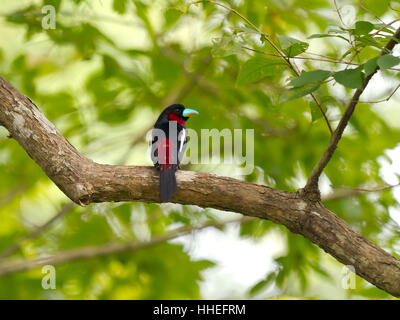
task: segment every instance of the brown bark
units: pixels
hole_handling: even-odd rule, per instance
[[[378,287],[396,296],[400,296],[400,260],[392,256],[355,231],[341,219],[324,207],[320,202],[309,200],[304,193],[290,193],[259,185],[220,176],[189,171],[177,171],[178,192],[173,199],[175,203],[196,205],[241,213],[245,215],[266,219],[286,226],[290,231],[303,235],[344,264],[354,266],[356,273]],[[0,121],[31,157],[70,199],[83,206],[93,202],[127,201],[160,202],[158,191],[158,174],[152,167],[118,166],[98,164],[80,154],[57,130],[45,117],[31,101],[0,76]]]

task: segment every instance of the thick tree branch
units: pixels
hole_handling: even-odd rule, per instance
[[[328,146],[323,155],[318,163],[313,169],[309,177],[306,185],[303,191],[314,199],[319,200],[320,198],[318,187],[318,180],[324,169],[329,162],[334,152],[353,113],[361,95],[365,89],[373,75],[380,69],[377,66],[374,71],[370,75],[365,78],[362,88],[356,90],[352,98],[348,104],[344,113],[340,121],[331,138]],[[400,27],[391,39],[384,48],[381,53],[381,55],[385,54],[388,52],[390,52],[399,41],[400,37]]]
[[[175,203],[196,205],[241,213],[245,215],[269,220],[285,226],[294,233],[298,233],[309,239],[344,264],[353,265],[357,274],[382,289],[396,296],[400,296],[400,261],[383,250],[354,230],[342,220],[324,207],[318,202],[310,201],[299,193],[291,193],[226,177],[188,171],[177,171],[178,192],[173,199]],[[57,130],[31,101],[0,76],[0,121],[31,157],[69,198],[80,205],[87,205],[92,202],[131,201],[160,202],[158,190],[158,172],[151,167],[105,165],[96,163],[80,154]]]

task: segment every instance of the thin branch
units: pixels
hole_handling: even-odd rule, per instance
[[[390,9],[396,12],[400,12],[400,10],[398,9],[393,8],[392,3],[391,5],[391,1],[390,0],[389,5]]]
[[[302,191],[306,193],[311,195],[315,200],[319,200],[320,197],[318,187],[318,180],[324,169],[329,162],[332,156],[353,113],[361,95],[368,84],[370,80],[373,76],[379,69],[379,67],[376,67],[373,73],[366,77],[363,84],[362,89],[357,89],[354,94],[347,107],[335,131],[331,138],[328,146],[323,155],[318,163],[314,168],[311,173],[309,177],[306,185]],[[398,42],[400,38],[400,27],[396,32],[393,39],[388,42],[384,49],[381,53],[381,55],[385,54],[387,51],[391,51]]]
[[[355,188],[342,188],[338,189],[331,193],[325,196],[321,199],[324,202],[332,201],[355,196],[366,193],[369,193],[378,192],[394,188],[400,186],[400,182],[399,184],[393,185],[386,185],[370,188],[365,188],[361,187]]]
[[[244,21],[253,29],[259,33],[274,49],[282,59],[286,62],[289,67],[294,73],[296,76],[300,76],[300,72],[290,60],[290,58],[285,55],[273,42],[270,38],[250,21],[239,12],[236,10],[222,3],[217,2],[212,0],[201,0],[203,1],[198,1],[193,4],[206,2],[211,3],[224,8],[240,17]],[[317,105],[324,118],[325,121],[332,136],[333,131],[325,112],[322,107],[320,103],[316,97],[314,93],[310,93],[312,98]]]
[[[347,27],[344,22],[339,8],[337,4],[336,0],[334,0],[334,3],[336,10],[337,13],[342,25],[344,26],[342,27]]]
[[[380,33],[380,32],[388,27],[394,23],[398,21],[400,21],[400,18],[397,18],[392,21],[386,24],[380,28],[375,32],[370,34],[371,37],[373,37]]]
[[[359,66],[359,64],[358,63],[350,62],[339,60],[330,59],[320,58],[304,57],[300,56],[292,57],[292,59],[308,60],[325,62],[343,64],[355,65]],[[260,50],[254,49],[244,46],[242,46],[242,48],[248,50],[266,55],[272,56],[279,57],[279,55],[262,51]]]
[[[378,16],[366,7],[362,2],[361,0],[359,4],[360,6],[360,7],[366,11],[367,12],[374,16],[376,19],[382,23],[384,23],[384,21]]]
[[[314,61],[326,62],[331,63],[343,64],[350,65],[359,66],[362,64],[349,61],[339,60],[338,60],[334,58],[308,52],[304,52],[304,54],[308,54],[313,55],[324,57],[325,58],[320,58],[304,57],[300,56],[292,57],[291,59],[309,60]],[[270,56],[279,57],[279,55],[271,53],[270,53],[256,49],[251,48],[244,46],[241,48],[251,51]],[[400,68],[389,68],[386,70],[399,71],[400,71]]]
[[[45,230],[57,220],[64,216],[67,213],[73,208],[77,206],[73,202],[69,202],[69,203],[63,206],[55,215],[42,225],[33,230],[33,231],[22,238],[10,247],[1,252],[0,257],[0,261],[4,260],[5,257],[9,256],[18,250],[22,245],[25,241],[36,237]]]
[[[400,84],[398,84],[394,90],[385,98],[380,100],[374,101],[364,101],[360,100],[360,103],[372,104],[377,103],[385,102],[389,101],[396,92],[400,87]]]
[[[355,53],[351,59],[350,60],[351,63],[358,55],[363,48],[359,49],[356,48],[354,44],[354,42],[352,38],[352,35],[349,31],[349,42]],[[340,9],[337,4],[336,0],[334,0],[334,4],[336,9],[336,11],[342,24],[345,29],[347,26],[344,22],[341,14]],[[350,66],[348,64],[345,69],[346,69]]]
[[[2,262],[0,265],[0,277],[18,272],[30,270],[46,265],[55,265],[75,261],[125,252],[131,252],[142,249],[151,247],[167,241],[169,241],[202,229],[213,227],[219,228],[228,224],[237,223],[244,224],[256,220],[256,218],[246,217],[242,217],[220,222],[210,222],[200,226],[187,226],[174,230],[163,235],[157,236],[150,240],[145,242],[116,243],[112,243],[100,246],[89,246],[62,252],[60,252],[52,256],[41,257],[32,259],[21,259],[12,261]]]

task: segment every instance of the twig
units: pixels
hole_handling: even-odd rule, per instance
[[[314,168],[311,173],[309,177],[306,185],[301,192],[305,192],[306,194],[310,195],[312,199],[316,200],[320,200],[320,196],[318,188],[318,181],[321,174],[324,169],[330,160],[354,111],[357,104],[361,95],[371,79],[375,73],[379,70],[379,65],[375,69],[364,81],[362,89],[357,89],[354,94],[347,107],[337,127],[332,136],[328,146],[323,155],[318,163]],[[396,32],[393,39],[388,42],[384,49],[381,53],[381,55],[385,54],[387,50],[391,51],[398,42],[400,38],[400,27]]]
[[[364,5],[361,0],[360,2],[360,7],[372,15],[379,21],[382,23],[384,23],[384,21],[378,16],[366,7]]]
[[[336,0],[334,0],[334,3],[337,13],[342,25],[345,27],[346,27],[346,25],[343,20],[340,10],[337,4]]]
[[[10,247],[4,250],[0,255],[0,261],[4,259],[5,257],[9,256],[18,250],[22,245],[24,241],[37,237],[40,233],[47,229],[48,227],[67,213],[73,208],[77,206],[73,202],[69,202],[69,203],[65,205],[50,219],[45,223],[42,225],[38,227],[33,231],[19,240],[14,244]]]
[[[400,186],[400,182],[399,184],[393,185],[385,185],[377,187],[371,188],[365,188],[361,187],[355,188],[343,188],[336,190],[330,194],[327,195],[322,198],[322,201],[325,202],[332,201],[349,197],[355,196],[366,193],[374,192],[378,192],[394,188]]]
[[[345,64],[349,65],[360,66],[361,64],[353,62],[340,60],[336,60],[335,58],[325,56],[314,53],[306,52],[303,53],[306,54],[314,55],[324,57],[326,58],[321,59],[320,58],[304,57],[300,56],[292,57],[292,59],[310,60],[315,61],[327,62],[332,63]],[[253,49],[245,46],[242,46],[242,48],[248,50],[262,54],[268,55],[271,56],[279,57],[279,55],[262,51],[257,49]],[[400,68],[389,68],[386,70],[399,71],[400,71]]]
[[[206,2],[211,3],[224,8],[240,17],[244,21],[253,29],[259,33],[274,49],[278,54],[287,64],[292,71],[299,77],[300,73],[292,63],[291,64],[290,58],[285,55],[269,38],[269,37],[238,11],[222,3],[217,2],[212,0],[202,0],[194,3],[194,4]],[[333,131],[329,121],[324,110],[314,94],[310,92],[310,94],[314,101],[317,105],[324,118],[329,130],[332,135]]]
[[[352,40],[352,36],[350,32],[349,33],[349,39],[351,46],[355,52],[355,53],[351,59],[350,60],[351,63],[358,55],[362,49],[357,49],[354,45],[354,41]],[[344,22],[339,8],[337,4],[336,0],[334,0],[334,4],[338,15],[342,25],[346,28],[347,26]],[[346,69],[350,66],[348,64],[345,69]]]
[[[369,104],[385,102],[389,101],[391,98],[396,92],[400,87],[400,84],[398,84],[394,90],[390,93],[390,95],[383,99],[375,101],[364,101],[360,100],[360,103],[364,103]]]
[[[390,9],[396,12],[400,12],[400,10],[393,8],[392,3],[391,5],[391,1],[390,0],[389,5]]]
[[[344,64],[355,65],[359,66],[359,64],[358,63],[350,62],[339,60],[330,59],[318,58],[306,57],[297,56],[291,58],[293,59],[310,60],[317,61],[333,63]],[[279,55],[262,51],[260,50],[254,49],[244,46],[242,46],[242,48],[248,50],[266,55],[272,56],[279,57]]]
[[[385,29],[389,26],[398,21],[400,21],[400,18],[397,18],[395,19],[387,24],[386,24],[375,32],[369,35],[372,37],[376,36],[378,33]]]
[[[189,233],[211,227],[221,227],[231,223],[247,223],[256,220],[256,218],[250,217],[243,217],[221,222],[210,222],[200,226],[186,226],[175,230],[166,234],[155,237],[149,241],[143,242],[119,243],[112,243],[100,246],[89,246],[58,253],[54,256],[34,258],[35,259],[23,259],[4,262],[0,264],[0,277],[10,274],[23,271],[34,269],[47,264],[55,265],[68,262],[113,254],[124,252],[133,251],[150,247],[189,234]]]

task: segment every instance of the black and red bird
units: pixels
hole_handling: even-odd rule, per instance
[[[178,168],[186,149],[187,137],[187,131],[185,127],[186,122],[191,116],[199,114],[195,110],[186,108],[181,104],[173,104],[166,108],[160,115],[156,122],[152,131],[151,153],[151,157],[155,167],[159,169],[160,173],[160,195],[163,202],[167,202],[171,201],[173,194],[177,192],[177,185],[175,176],[175,172]]]

